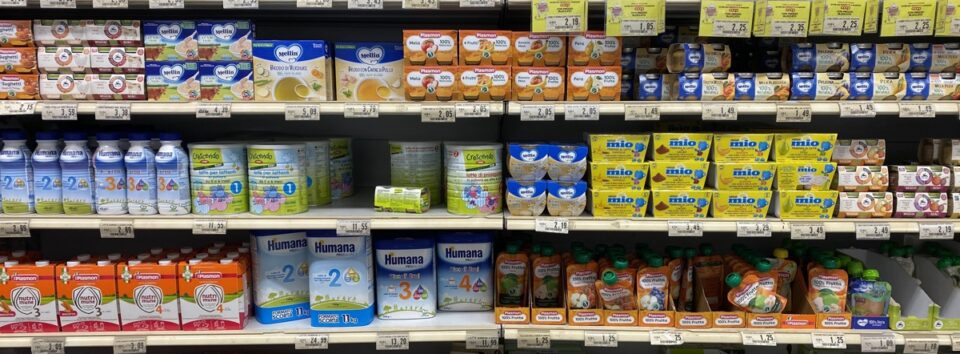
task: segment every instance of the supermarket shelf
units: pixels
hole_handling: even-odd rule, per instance
[[[371,325],[362,327],[314,328],[310,326],[308,319],[279,324],[263,325],[251,319],[245,329],[238,331],[189,332],[179,331],[143,332],[48,333],[27,335],[7,334],[0,336],[0,347],[29,347],[33,338],[63,337],[67,347],[109,347],[113,345],[115,338],[132,337],[145,337],[147,346],[197,346],[220,345],[293,345],[300,334],[327,334],[331,344],[355,343],[375,343],[378,333],[397,332],[409,333],[409,342],[444,342],[465,341],[468,331],[499,329],[499,325],[494,324],[492,312],[473,312],[441,313],[432,319],[383,321],[375,319]]]
[[[737,222],[768,222],[772,233],[780,232],[789,233],[791,229],[791,222],[799,224],[823,223],[825,233],[855,233],[857,224],[888,224],[891,233],[919,233],[919,224],[940,222],[953,223],[955,229],[960,227],[960,222],[953,219],[841,219],[819,220],[786,220],[771,218],[761,220],[753,219],[738,220],[734,219],[656,219],[652,218],[638,219],[594,218],[590,216],[579,216],[577,217],[566,217],[570,231],[632,231],[667,232],[669,221],[697,221],[701,223],[704,232],[737,232]],[[517,216],[507,215],[505,219],[506,230],[535,230],[536,219],[552,219],[548,216],[538,217]]]
[[[438,6],[440,10],[494,10],[499,11],[503,5],[503,0],[493,0],[494,5],[486,7],[460,7],[460,0],[439,0]],[[222,9],[224,0],[184,0],[184,9]],[[259,9],[292,9],[296,8],[297,0],[259,0]],[[348,0],[332,0],[333,7],[325,9],[317,8],[304,8],[301,10],[348,10]],[[383,10],[397,10],[402,9],[403,0],[383,0]],[[149,0],[128,0],[130,9],[145,9],[149,7]],[[92,8],[93,0],[76,0],[77,9]],[[27,0],[28,7],[33,8],[40,8],[40,0]],[[377,11],[375,10],[355,10],[358,11]],[[55,11],[63,9],[52,9]]]
[[[695,11],[699,9],[700,5],[700,0],[666,0],[667,9],[671,11]],[[531,4],[531,0],[506,0],[507,7],[511,9],[530,9]],[[588,0],[588,3],[591,10],[604,8],[605,4],[605,0]]]
[[[777,115],[777,104],[809,104],[814,116],[838,116],[840,112],[840,107],[838,102],[812,101],[784,101],[780,102],[742,101],[691,102],[679,101],[632,101],[610,102],[508,102],[508,115],[521,115],[523,105],[534,105],[553,104],[555,115],[560,116],[564,115],[566,105],[571,104],[581,105],[586,104],[596,105],[601,115],[618,115],[622,116],[625,112],[625,105],[653,105],[659,108],[661,116],[674,115],[701,115],[703,104],[731,104],[736,106],[738,115]],[[903,101],[903,103],[932,103],[938,115],[951,115],[956,116],[960,110],[957,102],[929,101]],[[898,115],[900,111],[899,102],[883,101],[862,101],[874,104],[877,115]]]
[[[81,115],[91,115],[95,113],[98,106],[106,104],[129,103],[131,115],[146,114],[158,114],[195,115],[198,106],[207,102],[186,102],[182,103],[172,102],[123,101],[36,101],[34,112],[38,115],[43,111],[43,107],[50,104],[77,103],[77,113]],[[230,102],[231,115],[263,115],[267,114],[284,115],[287,105],[313,105],[319,107],[320,114],[325,116],[334,115],[343,115],[347,107],[354,103],[338,102]],[[423,106],[435,105],[440,103],[391,102],[378,102],[379,115],[419,115]],[[504,104],[500,102],[482,102],[487,106],[491,116],[503,115],[504,110]],[[454,102],[441,104],[455,105]],[[208,102],[214,104],[227,102]]]

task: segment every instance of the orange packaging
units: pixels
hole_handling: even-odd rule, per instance
[[[37,73],[37,52],[36,48],[29,47],[9,48],[0,47],[0,73],[23,74]]]
[[[572,66],[614,66],[620,64],[622,47],[620,37],[606,36],[603,31],[592,31],[569,36],[567,65]]]
[[[571,263],[566,266],[566,288],[569,295],[567,300],[567,306],[569,310],[594,309],[598,308],[598,304],[596,284],[598,276],[598,267],[597,263],[590,259],[589,254],[584,253],[574,254],[574,263]]]
[[[512,32],[513,52],[513,65],[518,66],[566,66],[565,40],[562,36],[550,34],[536,34],[529,32]]]
[[[39,99],[39,78],[38,74],[0,74],[0,100],[12,100],[16,99],[23,100]]]
[[[131,260],[118,265],[118,293],[120,297],[119,306],[123,331],[152,331],[175,330],[180,330],[179,311],[177,296],[177,265],[171,260],[148,261]]]
[[[807,293],[807,299],[810,303],[815,313],[830,313],[837,314],[845,312],[848,284],[848,276],[845,270],[836,268],[836,261],[833,259],[829,259],[821,266],[810,269],[808,275],[809,281]]]
[[[78,261],[69,261],[65,264],[58,264],[56,268],[58,299],[58,313],[62,332],[90,332],[119,331],[120,327],[117,301],[116,266],[108,261],[99,261],[95,263],[82,263]]]
[[[509,65],[512,54],[512,35],[511,31],[493,30],[459,30],[459,65]]]
[[[621,66],[607,66],[605,67],[568,67],[567,80],[567,101],[619,101],[621,89]]]
[[[721,256],[713,255],[712,247],[701,246],[701,255],[693,258],[695,277],[694,283],[703,289],[703,294],[709,308],[714,310],[718,309],[721,302],[723,289],[723,264]]]
[[[663,259],[659,257],[648,258],[648,266],[640,269],[637,275],[637,296],[640,309],[650,311],[662,311],[669,310],[671,269],[663,263]]]
[[[55,267],[48,261],[38,261],[34,263],[20,263],[13,261],[7,261],[0,268],[0,333],[16,333],[59,332],[59,324],[56,310],[55,275]]]
[[[561,67],[518,67],[516,66],[512,68],[513,82],[513,99],[520,101],[560,101],[564,99],[565,89],[565,69]]]
[[[726,283],[731,289],[727,294],[727,299],[731,305],[740,310],[750,313],[760,313],[764,314],[773,313],[781,313],[786,305],[787,299],[776,293],[775,285],[772,289],[765,285],[757,273],[749,273],[741,277],[739,273],[730,273],[726,278]]]
[[[433,66],[440,65],[457,65],[458,61],[458,34],[456,30],[403,30],[404,54],[404,64],[409,65]]]
[[[34,39],[32,31],[32,22],[29,20],[0,20],[0,47],[19,47],[23,46],[30,47],[34,46]]]
[[[470,101],[502,101],[510,98],[511,90],[511,68],[508,66],[461,66],[458,71],[457,80],[459,87],[458,91],[463,100]]]
[[[614,261],[614,266],[604,269],[601,275],[601,279],[596,281],[596,285],[599,297],[601,308],[608,310],[637,310],[637,303],[635,289],[635,282],[636,270],[628,267],[628,262],[624,259]]]
[[[543,249],[543,255],[532,260],[532,283],[533,307],[538,308],[564,308],[564,296],[561,282],[561,255],[555,254],[552,246],[548,246]]]
[[[404,87],[406,100],[411,101],[449,101],[455,99],[457,94],[457,67],[427,66],[404,66]]]
[[[178,289],[182,329],[188,331],[237,330],[243,329],[246,323],[248,312],[247,301],[246,264],[230,259],[222,259],[218,261],[205,261],[193,259],[189,261],[178,263]]]

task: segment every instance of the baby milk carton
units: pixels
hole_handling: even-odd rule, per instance
[[[0,333],[59,332],[55,286],[55,267],[48,261],[38,261],[34,263],[18,263],[14,261],[8,261],[0,266]]]
[[[308,245],[310,301],[310,311],[311,325],[315,327],[338,327],[367,325],[373,321],[375,303],[372,253],[373,247],[369,236],[338,237],[333,230],[313,230],[307,234]]]
[[[199,59],[206,61],[232,61],[237,60],[248,61],[253,59],[252,48],[254,25],[248,20],[205,20],[197,23],[197,36],[199,48]]]
[[[93,332],[120,331],[119,312],[117,300],[116,267],[109,261],[98,261],[94,263],[75,261],[69,261],[64,264],[57,264],[56,269],[58,296],[57,300],[58,312],[62,332]]]
[[[375,244],[377,266],[376,274],[378,318],[383,319],[418,319],[435,317],[437,311],[435,264],[433,260],[434,252],[434,240],[427,238],[400,237],[378,240]]]
[[[277,231],[254,231],[251,236],[251,252],[253,256],[253,277],[255,292],[254,304],[257,321],[262,324],[277,323],[306,318],[308,314],[307,253],[308,243],[304,232]]]
[[[255,40],[253,46],[253,55],[256,101],[325,101],[334,99],[332,75],[333,67],[328,46],[324,41],[269,41]]]
[[[188,331],[239,330],[245,326],[248,316],[246,299],[248,288],[246,270],[246,265],[241,261],[230,259],[222,259],[218,261],[192,259],[178,263],[178,287],[182,329]]]
[[[175,262],[170,260],[131,260],[119,264],[117,269],[118,273],[117,285],[121,323],[121,330],[126,331],[147,331],[180,330],[179,307],[177,299],[177,267]]]
[[[150,62],[146,65],[147,81],[147,98],[152,101],[181,102],[195,101],[200,99],[201,91],[201,86],[198,63],[194,62]]]
[[[206,101],[254,101],[254,90],[253,67],[251,62],[243,61],[227,61],[223,62],[199,62],[200,99]]]
[[[148,21],[143,24],[144,41],[146,52],[146,60],[151,61],[195,61],[199,59],[199,45],[197,39],[197,27],[195,21]]]
[[[337,84],[337,101],[403,101],[403,46],[399,43],[357,42],[348,42],[335,44],[335,64]]]
[[[493,309],[492,258],[492,236],[488,233],[442,233],[437,239],[437,269],[439,310],[444,311],[488,311]]]

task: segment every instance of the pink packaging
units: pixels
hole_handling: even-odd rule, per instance
[[[897,192],[895,196],[896,200],[896,210],[894,214],[894,218],[943,218],[947,216],[948,202],[948,198],[947,193],[915,192]]]
[[[890,186],[893,191],[912,192],[945,192],[951,184],[951,171],[949,167],[936,165],[897,165],[892,167],[890,175]]]

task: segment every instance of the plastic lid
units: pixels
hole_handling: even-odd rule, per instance
[[[702,255],[706,256],[710,256],[713,254],[714,250],[713,245],[708,243],[705,243],[700,245],[700,251]]]
[[[624,269],[628,267],[629,263],[626,258],[622,257],[617,257],[619,258],[614,259],[613,264],[614,268],[617,269]]]
[[[249,253],[249,248],[247,247],[241,247],[237,249],[237,252],[244,254]]]
[[[838,263],[836,258],[830,257],[825,257],[822,263],[820,264],[826,269],[837,269],[838,267]]]
[[[585,252],[581,252],[576,254],[575,253],[574,259],[577,264],[587,264],[590,260],[591,258],[589,253]]]
[[[159,139],[162,141],[179,141],[182,139],[180,134],[175,132],[162,132],[164,133],[159,133]]]
[[[67,267],[73,267],[78,266],[82,263],[80,261],[72,260],[74,261],[69,261],[66,263]]]
[[[222,248],[226,246],[226,243],[224,242],[214,242],[212,245],[213,248]]]
[[[648,265],[652,267],[659,267],[663,266],[664,262],[662,257],[656,256],[652,257],[649,257],[647,260]]]
[[[141,261],[139,260],[131,260],[126,263],[131,266],[135,266],[141,264]]]
[[[541,251],[541,255],[545,257],[550,257],[554,255],[555,251],[553,247],[554,246],[546,245],[542,247]]]
[[[864,280],[869,280],[874,281],[879,279],[879,271],[876,269],[867,269],[863,271],[862,276]]]
[[[163,260],[159,260],[158,262],[158,265],[165,266],[172,264],[172,261],[167,259]]]
[[[61,136],[59,132],[55,131],[41,131],[36,134],[36,140],[40,141],[43,140],[59,140]]]
[[[610,285],[616,284],[616,283],[618,279],[616,273],[612,271],[604,271],[602,275],[602,279],[605,284]]]
[[[128,134],[129,140],[132,141],[147,141],[151,140],[152,136],[152,134],[145,132],[133,132]]]
[[[685,258],[691,258],[696,257],[697,253],[697,249],[692,247],[688,247],[684,249],[684,254]]]
[[[183,254],[189,253],[193,252],[193,248],[191,247],[184,247],[180,248],[180,253]]]
[[[88,140],[88,136],[86,133],[80,132],[65,132],[63,135],[64,140],[67,141],[84,141]]]
[[[518,245],[514,243],[508,243],[505,249],[508,254],[517,254],[519,251],[519,245]]]
[[[220,259],[219,262],[221,264],[229,264],[233,262],[233,259],[230,259],[226,258],[224,259]]]
[[[150,249],[150,254],[154,255],[158,255],[162,253],[163,252],[163,248],[154,248]]]
[[[772,253],[775,258],[780,259],[785,259],[789,257],[789,253],[788,249],[784,248],[775,248]]]
[[[1,136],[3,140],[24,140],[26,139],[26,135],[22,132],[18,130],[7,130],[0,133],[0,138]]]
[[[765,259],[761,259],[753,263],[757,271],[763,273],[768,272],[772,269],[772,265],[771,262]]]
[[[731,272],[733,273],[728,274],[725,280],[726,285],[731,288],[735,288],[735,287],[739,286],[742,281],[742,278],[740,274],[735,272]]]
[[[227,258],[237,258],[241,255],[240,254],[239,252],[231,251],[233,252],[228,252],[226,255]]]
[[[111,261],[115,261],[120,259],[123,256],[119,253],[112,253],[107,255],[107,259]]]
[[[891,248],[889,251],[888,256],[893,257],[899,257],[901,258],[905,256],[904,248],[896,247],[895,248]]]
[[[51,263],[47,260],[39,260],[35,262],[35,266],[42,267],[47,266]]]
[[[76,256],[76,259],[82,262],[85,261],[90,260],[91,256],[90,254],[81,254]]]
[[[212,255],[216,255],[220,253],[221,251],[221,249],[220,248],[216,248],[212,247],[207,249],[207,253],[211,254]]]
[[[669,257],[672,259],[676,259],[681,258],[684,256],[684,249],[679,247],[675,247],[673,248],[668,248]]]
[[[120,139],[120,135],[119,133],[111,132],[102,132],[96,134],[96,140],[101,141],[111,141],[118,140]]]
[[[950,258],[942,258],[937,261],[937,268],[942,270],[951,266],[952,266],[952,263]]]
[[[195,259],[190,259],[188,262],[189,265],[196,265],[201,263],[201,259],[193,258]]]
[[[542,246],[539,244],[533,244],[531,247],[531,252],[534,254],[541,254],[542,252]]]
[[[97,266],[106,266],[111,265],[111,261],[107,260],[100,260],[98,261],[97,262]]]
[[[6,261],[3,263],[5,267],[9,267],[18,265],[19,262],[14,260],[15,261]]]
[[[147,259],[151,257],[151,255],[147,253],[140,253],[142,254],[138,254],[136,258],[139,260],[143,260]]]
[[[174,260],[180,257],[180,254],[178,253],[169,253],[166,255],[166,259]]]

